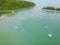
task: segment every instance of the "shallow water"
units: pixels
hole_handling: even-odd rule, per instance
[[[39,0],[38,1],[36,0],[32,0],[34,1],[30,0],[31,1],[36,3],[36,6],[34,7],[35,8],[22,10],[15,12],[15,16],[11,17],[13,16],[8,17],[0,18],[0,45],[60,45],[60,39],[59,41],[60,37],[60,34],[59,36],[60,32],[60,13],[53,12],[49,12],[43,11],[40,9],[44,6],[51,5],[52,6],[59,7],[59,3],[60,5],[59,0],[52,0],[54,1],[50,0],[51,1],[45,0],[41,0],[43,1]],[[56,2],[58,3],[55,3]]]

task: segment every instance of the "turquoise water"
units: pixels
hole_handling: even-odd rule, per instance
[[[36,0],[32,0],[34,1],[30,0],[31,1],[36,3],[36,6],[34,8],[30,9],[20,10],[16,12],[15,11],[15,16],[11,17],[13,16],[8,17],[0,18],[0,45],[60,45],[60,34],[59,36],[60,32],[60,13],[54,12],[49,12],[43,11],[40,9],[44,6],[51,5],[51,6],[60,7],[58,5],[60,4],[59,1],[60,0],[52,0],[54,1],[50,0],[51,1],[45,0],[41,0],[43,1],[39,0],[38,1]]]

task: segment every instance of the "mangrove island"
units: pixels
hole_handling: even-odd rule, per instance
[[[7,17],[9,15],[15,15],[14,12],[21,9],[26,8],[31,8],[35,6],[35,3],[27,1],[21,0],[0,0],[0,17],[4,15],[5,15],[6,12]],[[13,13],[11,14],[7,14],[8,13]]]
[[[48,7],[43,7],[42,9],[50,10],[53,11],[51,10],[56,11],[60,11],[60,8],[50,7],[52,6],[46,6]]]

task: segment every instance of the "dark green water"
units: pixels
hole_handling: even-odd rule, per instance
[[[26,10],[28,9],[24,10],[21,10],[15,13],[17,15],[12,17],[10,16],[11,17],[0,18],[0,45],[60,45],[60,34],[59,36],[60,32],[60,13],[52,12],[48,12],[40,10],[42,6],[47,6],[44,4],[48,4],[46,2],[42,0],[41,2],[41,0],[37,1],[38,0],[34,0],[32,1],[36,3],[36,6],[34,8],[30,9]],[[48,2],[49,6],[50,5],[53,4]],[[54,6],[56,6],[55,4]]]

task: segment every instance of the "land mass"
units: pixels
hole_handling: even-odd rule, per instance
[[[35,6],[35,3],[27,1],[23,1],[11,0],[0,0],[0,13],[2,10],[2,12],[6,11],[15,10],[23,8],[30,8]]]
[[[52,6],[46,6],[48,7],[44,7],[41,9],[51,10],[60,11],[60,8],[50,7]]]

